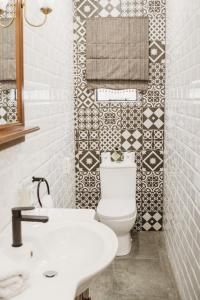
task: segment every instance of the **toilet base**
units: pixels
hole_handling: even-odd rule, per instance
[[[118,240],[118,250],[116,256],[123,256],[129,254],[131,250],[132,245],[132,241],[130,232],[127,234],[123,235],[119,235],[117,236]]]

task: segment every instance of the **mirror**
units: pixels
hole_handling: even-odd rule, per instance
[[[23,9],[22,0],[2,0],[1,4],[6,3],[5,8],[0,8],[0,150],[1,150],[16,144],[25,140],[25,135],[40,129],[37,127],[33,127],[29,128],[25,127],[22,94],[23,96]]]
[[[17,42],[17,22],[20,21],[16,19],[16,8],[15,1],[10,0],[6,8],[6,11],[0,15],[0,23],[6,27],[0,26],[0,126],[15,124],[20,122],[21,118],[18,114],[18,102],[20,106],[21,99],[17,97],[21,94],[17,92],[17,62],[16,58],[17,48],[16,50]],[[7,28],[6,26],[10,24]]]

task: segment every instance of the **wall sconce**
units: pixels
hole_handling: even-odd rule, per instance
[[[4,14],[6,11],[7,5],[9,1],[10,0],[0,0],[0,16]],[[8,23],[2,24],[0,21],[0,26],[4,28],[6,28],[10,26],[13,22],[14,20],[14,16]]]
[[[28,0],[23,0],[22,3],[22,7],[24,10],[24,18],[25,20],[30,26],[35,27],[42,27],[47,21],[47,15],[51,13],[53,9],[53,5],[55,1],[56,0],[38,0],[38,5],[40,10],[44,15],[44,19],[41,23],[37,24],[32,23],[28,18],[27,16],[27,12],[26,1]],[[9,0],[0,0],[0,16],[4,14],[6,11],[6,10]],[[8,24],[2,24],[0,21],[0,26],[5,28],[9,26],[13,23],[15,17],[14,16]]]

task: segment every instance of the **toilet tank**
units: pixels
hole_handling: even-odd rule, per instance
[[[111,162],[105,165],[101,164],[100,167],[101,192],[101,199],[134,199],[136,195],[136,164],[133,162],[126,163],[122,161],[123,162]]]

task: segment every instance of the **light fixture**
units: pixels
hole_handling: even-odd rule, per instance
[[[23,0],[22,3],[22,7],[24,10],[24,16],[25,20],[30,26],[35,27],[41,27],[46,23],[48,14],[49,14],[52,12],[55,0],[38,0],[38,5],[40,10],[44,15],[44,19],[41,23],[37,24],[32,23],[28,18],[27,15],[27,9],[26,0]],[[6,10],[9,0],[0,0],[0,16],[4,14],[6,11]],[[5,28],[11,25],[13,22],[15,18],[14,16],[9,23],[4,25],[0,21],[0,26]]]
[[[1,14],[5,12],[6,11],[7,3],[8,5],[8,0],[1,0],[0,3],[0,12]]]
[[[27,17],[26,4],[26,0],[24,0],[22,5],[24,9],[24,16],[25,20],[30,26],[35,27],[41,27],[46,23],[47,19],[47,15],[51,13],[52,12],[55,0],[38,0],[38,5],[40,10],[44,15],[44,19],[41,23],[37,24],[33,24]]]
[[[4,14],[6,11],[6,10],[9,0],[0,0],[0,16]],[[6,24],[2,24],[0,21],[0,26],[4,28],[6,28],[10,26],[13,22],[14,21],[14,17]]]

